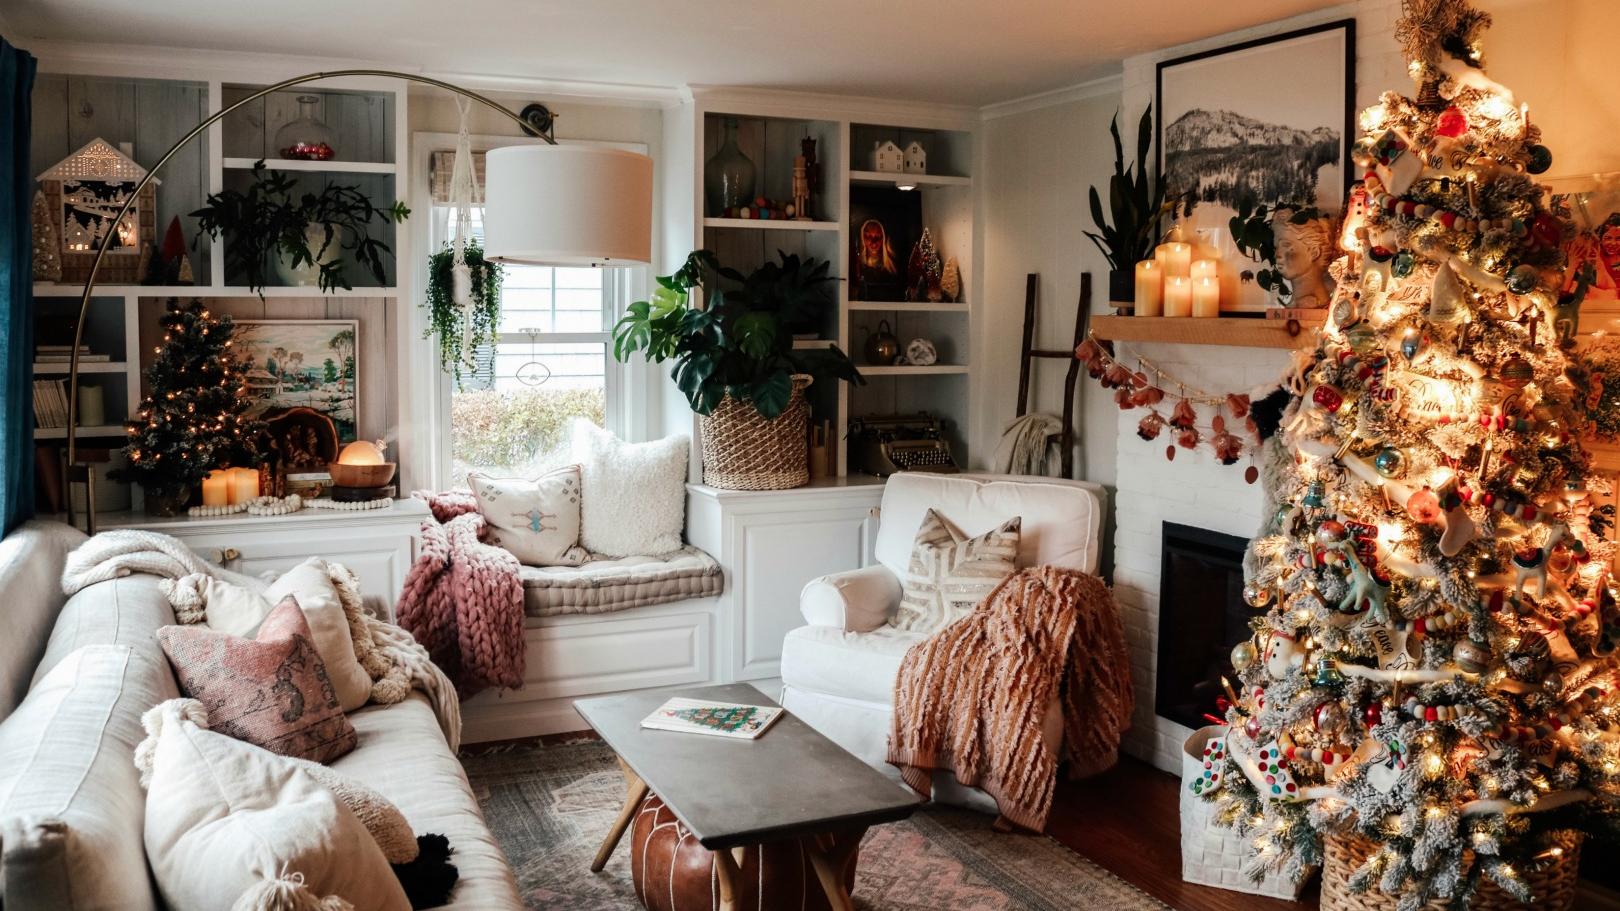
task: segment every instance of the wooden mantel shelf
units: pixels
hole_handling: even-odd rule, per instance
[[[1234,317],[1208,318],[1179,318],[1095,315],[1090,320],[1091,333],[1098,339],[1106,340],[1289,349],[1310,347],[1316,343],[1316,330],[1323,321],[1292,321],[1277,319]],[[1289,329],[1291,325],[1299,331],[1291,335]]]

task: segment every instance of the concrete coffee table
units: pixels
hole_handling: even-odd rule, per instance
[[[574,708],[616,753],[629,790],[621,812],[590,866],[594,873],[602,870],[649,790],[656,794],[700,843],[714,855],[722,909],[731,909],[739,868],[732,850],[780,840],[800,840],[834,911],[854,909],[843,876],[848,861],[869,826],[905,819],[921,804],[921,797],[870,767],[792,715],[784,714],[757,740],[748,741],[712,736],[642,729],[639,722],[673,696],[752,705],[776,705],[752,685],[736,684],[695,688],[675,688],[575,701]]]

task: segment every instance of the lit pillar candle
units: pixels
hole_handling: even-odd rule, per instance
[[[231,482],[229,469],[222,469],[209,472],[202,482],[202,501],[204,506],[224,506],[230,504]]]
[[[1163,273],[1156,260],[1151,259],[1138,262],[1135,269],[1135,316],[1159,317],[1162,312]]]
[[[1156,249],[1155,255],[1166,278],[1173,277],[1189,277],[1190,271],[1192,248],[1190,244],[1182,242],[1170,242],[1159,245]]]
[[[1191,280],[1185,276],[1170,275],[1165,278],[1163,297],[1163,316],[1168,317],[1185,317],[1191,314],[1192,291]]]
[[[1189,276],[1195,281],[1205,277],[1217,278],[1219,274],[1219,264],[1217,260],[1205,258],[1191,261]]]
[[[258,481],[258,470],[251,468],[232,468],[230,474],[231,504],[244,504],[259,496]]]
[[[1214,318],[1219,316],[1220,308],[1220,283],[1214,275],[1205,275],[1192,279],[1191,300],[1191,316],[1201,318]]]

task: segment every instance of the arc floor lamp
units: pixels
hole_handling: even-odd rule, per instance
[[[534,104],[520,114],[476,92],[436,79],[412,73],[377,69],[344,69],[306,74],[269,85],[221,109],[194,126],[159,158],[131,193],[111,223],[121,224],[139,194],[175,154],[204,133],[208,127],[255,99],[295,86],[324,79],[361,76],[390,77],[441,88],[479,103],[511,119],[529,135],[544,139],[545,145],[524,144],[491,149],[485,157],[485,257],[501,262],[561,266],[626,266],[651,262],[653,163],[649,157],[629,151],[558,144],[551,132],[551,113]],[[76,434],[80,347],[99,268],[114,235],[108,231],[97,249],[83,289],[70,361],[66,438],[67,484],[84,483],[88,533],[96,532],[92,466],[77,460]],[[69,522],[73,522],[71,489],[67,501]]]

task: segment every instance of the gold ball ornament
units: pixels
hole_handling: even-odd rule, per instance
[[[1231,654],[1231,663],[1234,669],[1240,672],[1247,671],[1255,665],[1259,658],[1258,650],[1252,640],[1244,640],[1233,647]]]
[[[1250,581],[1244,585],[1242,592],[1243,599],[1250,607],[1258,609],[1267,607],[1273,599],[1273,591],[1269,588]]]
[[[1466,673],[1477,674],[1482,672],[1489,667],[1492,656],[1491,652],[1487,645],[1465,638],[1459,640],[1453,647],[1452,657],[1455,664]]]
[[[1499,380],[1505,386],[1512,389],[1520,389],[1528,385],[1534,378],[1534,369],[1528,360],[1521,356],[1515,354],[1503,364],[1499,371]]]

